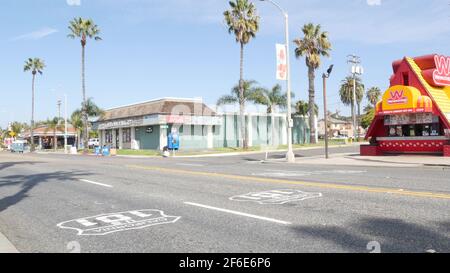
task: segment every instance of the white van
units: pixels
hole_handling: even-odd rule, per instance
[[[88,147],[91,148],[96,147],[94,146],[99,146],[100,144],[100,140],[97,138],[91,138],[93,139],[89,139],[88,143]]]

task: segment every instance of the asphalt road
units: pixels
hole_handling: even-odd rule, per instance
[[[77,156],[0,153],[0,231],[22,252],[246,252],[369,252],[378,249],[382,252],[450,252],[450,182],[450,169],[433,167],[415,168],[382,168],[349,166],[289,165],[278,162],[261,163],[261,155],[213,158],[149,158],[145,159],[115,158],[98,158],[91,156]],[[301,152],[300,156],[314,156],[321,151]],[[334,152],[349,152],[337,148]]]

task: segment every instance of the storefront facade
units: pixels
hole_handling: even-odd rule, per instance
[[[38,150],[46,150],[55,148],[54,147],[55,136],[56,138],[57,149],[64,149],[64,138],[67,137],[67,145],[71,145],[74,146],[76,142],[77,134],[76,130],[73,126],[69,124],[67,130],[67,135],[65,131],[64,127],[55,129],[55,132],[53,129],[43,126],[38,127],[33,130],[34,140],[35,145]],[[29,144],[31,141],[31,132],[27,131],[23,136],[24,139],[28,140]]]
[[[435,55],[429,55],[415,58],[405,58],[393,63],[394,74],[390,81],[390,87],[384,94],[382,100],[376,105],[375,117],[365,137],[370,140],[371,145],[361,145],[361,155],[380,155],[392,153],[426,153],[450,156],[450,57]]]
[[[104,116],[94,124],[94,129],[98,129],[101,146],[105,145],[119,149],[146,150],[161,150],[168,145],[168,135],[172,132],[178,132],[181,150],[198,150],[228,147],[239,147],[239,140],[241,139],[240,124],[241,120],[236,113],[225,113],[219,114],[198,100],[185,99],[165,98],[107,110]],[[248,131],[249,146],[286,145],[287,141],[286,114],[246,113],[246,127]],[[307,122],[307,117],[294,117],[293,137],[294,143],[308,143],[309,129]]]
[[[219,119],[215,115],[214,111],[200,101],[184,99],[161,99],[107,110],[105,116],[95,123],[95,127],[99,132],[101,145],[107,145],[119,149],[146,150],[161,150],[168,144],[167,141],[168,134],[175,131],[179,133],[186,147],[195,148],[208,148],[213,146],[213,142],[212,133],[216,126],[220,125]]]

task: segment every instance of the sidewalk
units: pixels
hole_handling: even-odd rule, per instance
[[[357,166],[380,167],[422,167],[426,166],[439,167],[450,167],[450,158],[446,157],[429,155],[403,155],[381,156],[362,156],[355,154],[331,154],[329,159],[325,159],[325,156],[320,156],[304,158],[297,158],[295,163],[306,165],[334,165]]]
[[[253,151],[223,152],[210,150],[200,151],[193,151],[191,152],[185,151],[175,155],[178,158],[195,158],[218,157],[228,157],[244,155],[252,155],[270,153],[276,153],[287,152],[287,149],[274,149],[269,147],[266,149],[262,149],[257,151]],[[159,158],[163,155],[116,155],[113,157],[132,158]],[[324,149],[324,146],[307,146],[296,148],[294,146],[294,151],[304,151],[311,150]],[[66,154],[62,151],[52,152],[54,151],[36,151],[36,154],[44,154],[73,155],[82,155],[80,154]],[[354,144],[330,145],[329,148],[340,148],[358,146],[364,143],[352,143]],[[90,153],[89,156],[95,156],[97,155]]]
[[[216,153],[210,153],[190,155],[179,155],[176,157],[181,158],[192,158],[215,157],[227,157],[245,155],[252,155],[270,153],[276,153],[287,152],[287,149],[268,149],[266,150],[253,151],[245,152],[238,152]],[[294,152],[297,151],[304,151],[311,150],[324,149],[324,146],[313,146],[309,147],[293,148]],[[329,148],[340,148],[358,146],[362,144],[363,143],[356,143],[354,144],[331,145],[330,144]]]
[[[11,243],[0,231],[0,253],[19,253],[19,252]]]

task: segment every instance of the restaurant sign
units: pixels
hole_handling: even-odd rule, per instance
[[[382,114],[387,115],[392,114],[409,113],[432,112],[432,102],[430,98],[426,96],[422,96],[420,92],[417,88],[409,86],[397,85],[391,87],[384,93],[382,102],[381,109],[377,109],[377,114]]]
[[[433,79],[434,83],[438,86],[450,86],[450,57],[445,56],[435,55],[434,58],[435,60],[436,68],[433,72]]]
[[[178,124],[197,125],[221,125],[221,119],[220,117],[212,116],[201,116],[179,115],[168,115],[170,116],[166,116],[166,120],[165,121],[170,124]]]
[[[119,128],[133,127],[142,126],[143,124],[143,119],[142,117],[140,118],[134,118],[119,120],[112,121],[101,123],[99,123],[98,128],[99,130],[103,130]]]

